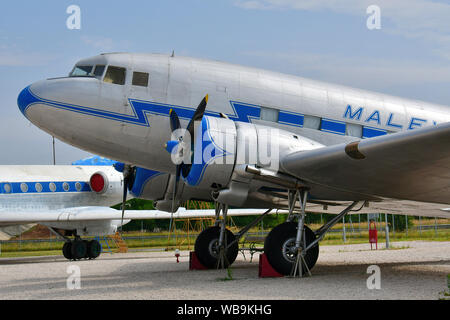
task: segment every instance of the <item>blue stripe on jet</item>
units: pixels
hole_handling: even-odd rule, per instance
[[[90,184],[86,182],[76,181],[67,181],[65,182],[14,182],[10,183],[8,182],[4,182],[0,183],[0,194],[18,194],[41,193],[54,193],[77,192],[91,192]],[[26,192],[22,191],[21,187],[22,183],[26,185],[28,190]],[[38,192],[35,186],[39,183],[42,187],[42,191]],[[50,183],[54,183],[56,188],[54,192],[50,188]],[[82,189],[78,190],[76,188],[76,183],[80,183]],[[67,183],[69,187],[67,191],[63,187],[64,183]],[[7,186],[11,187],[10,188],[10,192],[7,192]]]
[[[385,130],[368,127],[364,126],[363,129],[362,138],[370,138],[387,134],[387,131]]]

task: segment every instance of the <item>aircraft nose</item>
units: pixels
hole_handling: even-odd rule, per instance
[[[26,118],[26,111],[29,106],[33,103],[37,102],[39,100],[31,93],[30,89],[31,85],[23,89],[20,93],[17,100],[17,103],[20,110],[24,115]]]

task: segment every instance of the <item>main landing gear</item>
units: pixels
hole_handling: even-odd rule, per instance
[[[74,240],[70,239],[65,235],[61,233],[56,229],[51,227],[48,227],[50,231],[61,238],[65,240],[62,250],[63,255],[66,259],[71,260],[92,259],[96,259],[101,254],[102,250],[101,244],[96,240],[82,240],[75,232],[75,236]]]
[[[305,212],[308,195],[308,189],[299,189],[297,190],[290,190],[288,194],[289,214],[287,222],[279,225],[273,229],[266,238],[264,246],[264,250],[268,260],[271,265],[275,270],[284,275],[297,276],[301,277],[306,274],[311,275],[311,270],[316,263],[319,255],[319,242],[331,228],[347,214],[359,202],[354,202],[346,208],[339,214],[327,223],[317,230],[313,231],[308,227],[304,225],[305,217]],[[300,206],[300,212],[295,214],[294,209],[298,199]]]
[[[195,246],[195,253],[200,262],[206,267],[210,269],[216,268],[221,269],[229,267],[235,260],[238,254],[239,247],[234,234],[230,230],[226,229],[226,223],[228,207],[227,205],[216,203],[216,221],[215,226],[208,228],[201,232],[196,241]],[[221,210],[224,218],[220,219],[220,214]]]
[[[76,237],[75,240],[67,240],[63,246],[63,249],[62,249],[64,257],[69,260],[92,259],[96,259],[101,253],[102,248],[100,244],[97,240],[93,240],[87,241],[88,240],[83,240],[79,237]]]
[[[311,270],[316,264],[319,254],[319,242],[331,228],[355,207],[358,202],[354,202],[331,220],[315,231],[304,225],[306,213],[305,212],[308,195],[308,189],[299,189],[295,190],[289,190],[288,195],[289,214],[286,222],[274,227],[265,239],[264,251],[269,262],[274,269],[281,274],[301,277],[306,274],[311,275]],[[267,211],[237,233],[235,234],[225,228],[228,206],[223,204],[216,203],[216,225],[203,231],[198,237],[195,244],[195,253],[200,262],[207,268],[226,268],[234,262],[237,256],[239,239],[251,228],[259,223],[271,210]],[[294,212],[295,205],[298,200],[300,205],[300,211]],[[220,220],[220,212],[224,214]]]

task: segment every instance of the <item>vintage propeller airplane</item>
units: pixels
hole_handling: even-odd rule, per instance
[[[270,263],[281,274],[303,274],[313,268],[318,258],[319,242],[335,223],[348,213],[371,202],[403,200],[437,203],[448,208],[450,201],[450,107],[405,99],[268,71],[201,59],[154,54],[110,53],[84,59],[78,62],[67,77],[48,79],[31,84],[19,94],[18,105],[22,113],[34,124],[62,141],[83,149],[122,162],[115,167],[124,174],[124,200],[129,189],[138,197],[154,200],[159,210],[174,212],[183,200],[192,199],[216,202],[217,225],[202,232],[197,239],[195,249],[199,260],[209,268],[226,267],[236,259],[239,238],[249,227],[236,234],[227,230],[224,223],[229,207],[244,208],[282,208],[290,210],[287,221],[274,228],[266,238],[264,250]],[[314,232],[304,224],[308,204],[333,206],[343,202],[349,204],[332,220]],[[261,220],[267,210],[248,227]],[[445,217],[449,211],[441,211]]]

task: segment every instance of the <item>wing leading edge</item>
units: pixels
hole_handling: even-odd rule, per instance
[[[435,203],[450,204],[450,122],[439,125],[367,139],[347,144],[340,144],[310,151],[292,153],[281,160],[281,167],[288,173],[307,182],[332,188],[364,195]]]

